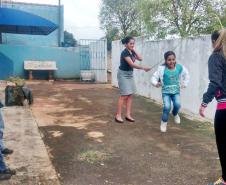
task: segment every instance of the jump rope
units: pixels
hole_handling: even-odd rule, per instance
[[[151,70],[163,63],[165,60],[163,59],[162,58],[159,62],[150,67],[151,69]],[[182,43],[179,44],[175,47],[174,47],[172,51],[175,51],[181,44]]]
[[[221,28],[221,29],[225,29],[218,15],[217,14],[213,14],[217,19]],[[165,61],[163,60],[165,59],[161,59],[159,62],[150,67],[152,69],[158,66]],[[175,51],[181,44],[182,43],[178,44],[175,48],[174,47],[172,51]]]

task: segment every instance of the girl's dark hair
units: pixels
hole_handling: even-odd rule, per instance
[[[211,35],[211,38],[212,42],[217,41],[217,39],[218,39],[220,35],[219,31],[215,30]]]
[[[176,58],[176,54],[172,51],[168,51],[164,54],[164,58],[166,62],[168,58],[168,57],[172,55],[174,55]]]
[[[125,37],[125,38],[121,40],[122,44],[127,44],[131,41],[129,40],[134,40],[134,38],[130,36],[129,36]]]

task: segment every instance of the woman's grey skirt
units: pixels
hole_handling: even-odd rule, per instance
[[[133,75],[133,71],[124,71],[119,69],[117,75],[118,83],[120,91],[120,95],[123,96],[134,94],[136,91],[136,89]]]

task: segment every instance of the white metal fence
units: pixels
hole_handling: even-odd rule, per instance
[[[181,96],[183,111],[190,114],[194,115],[198,115],[199,106],[202,100],[202,94],[206,91],[208,84],[208,58],[212,51],[210,36],[204,36],[200,37],[192,38],[169,40],[155,41],[149,41],[144,38],[136,38],[136,49],[143,57],[142,65],[151,67],[153,66],[163,59],[164,52],[168,50],[174,50],[177,56],[177,62],[182,64],[186,66],[190,72],[191,80],[189,85],[187,89],[181,91]],[[157,66],[150,72],[146,73],[142,71],[138,70],[134,71],[135,75],[135,79],[137,90],[137,94],[153,99],[160,103],[162,102],[161,94],[161,90],[156,88],[151,85],[151,77],[153,73],[157,68]],[[117,73],[119,65],[120,59],[120,54],[124,47],[119,41],[114,41],[112,51],[112,85],[118,87],[117,77]],[[210,104],[206,112],[206,116],[211,119],[213,118],[216,106],[216,102]]]
[[[81,70],[89,70],[93,72],[95,77],[95,81],[101,83],[106,83],[107,81],[107,41],[105,40],[92,40],[82,39],[84,40],[80,40],[80,54],[81,66]]]

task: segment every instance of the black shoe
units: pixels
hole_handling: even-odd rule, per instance
[[[10,174],[2,174],[0,171],[0,180],[9,180],[10,179],[12,175]]]
[[[5,174],[16,175],[16,170],[13,170],[9,168],[8,168],[5,170],[0,172],[0,174]]]
[[[13,153],[13,150],[6,148],[3,150],[2,149],[2,154],[7,155],[9,155]]]
[[[131,119],[127,117],[125,117],[126,120],[130,122],[135,122],[135,120],[133,119]]]
[[[125,121],[118,120],[115,116],[115,122],[123,124],[122,123]]]

